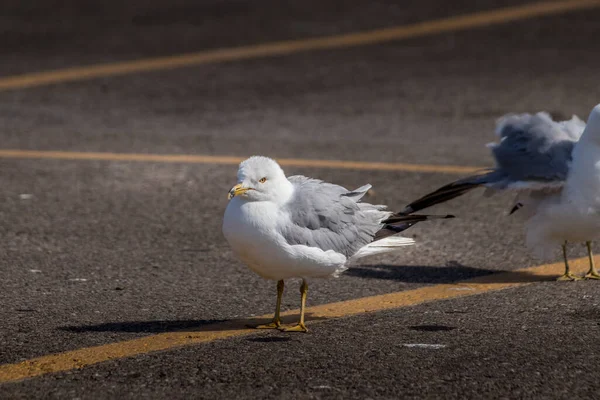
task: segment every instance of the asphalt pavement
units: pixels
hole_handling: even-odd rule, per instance
[[[280,158],[440,165],[440,173],[288,166],[285,173],[307,175],[353,188],[369,183],[374,187],[367,201],[396,209],[461,175],[443,172],[443,166],[490,167],[487,143],[494,140],[494,121],[505,113],[547,111],[567,117],[574,113],[583,118],[600,99],[600,23],[600,7],[387,43],[259,58],[0,91],[0,149],[157,154],[183,154],[244,157],[257,154]],[[235,183],[236,164],[0,158],[0,364],[16,364],[36,357],[183,330],[200,330],[215,323],[270,313],[274,309],[275,285],[256,276],[234,257],[220,232],[227,192]],[[309,325],[309,334],[262,332],[107,361],[0,385],[0,398],[458,398],[595,398],[600,388],[596,375],[600,367],[600,283],[543,281],[526,286],[323,321]],[[384,28],[524,4],[516,1],[446,2],[426,0],[410,5],[389,1],[214,1],[78,2],[27,2],[9,0],[0,5],[0,78],[30,72]],[[506,215],[511,206],[509,194],[487,197],[477,191],[429,211],[456,214],[459,218],[418,224],[405,233],[418,243],[401,254],[370,259],[336,279],[313,281],[307,304],[312,306],[441,285],[557,261],[533,259],[523,244],[523,221]],[[288,283],[283,308],[298,308],[297,282]],[[584,256],[584,246],[574,246],[571,256]]]

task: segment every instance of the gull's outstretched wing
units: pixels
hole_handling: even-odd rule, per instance
[[[573,148],[585,128],[585,123],[575,116],[570,121],[554,122],[548,113],[542,112],[533,115],[527,114],[503,116],[497,123],[496,133],[500,138],[500,142],[489,144],[496,163],[493,181],[487,183],[495,188],[534,189],[545,186],[561,186],[567,176],[571,161]]]
[[[405,208],[404,213],[412,213],[452,199],[480,186],[503,190],[547,191],[554,192],[561,189],[569,171],[574,146],[585,128],[585,123],[574,115],[570,121],[554,122],[548,113],[541,112],[536,114],[511,114],[498,119],[496,133],[500,137],[500,141],[489,145],[496,163],[496,167],[486,172],[450,183],[414,201]]]

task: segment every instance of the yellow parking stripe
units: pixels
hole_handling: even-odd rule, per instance
[[[0,150],[0,158],[45,159],[74,160],[125,161],[171,163],[223,164],[237,165],[247,157],[227,156],[146,154],[126,153],[75,152],[55,151],[11,150]],[[284,158],[276,160],[283,166],[341,169],[395,171],[456,174],[466,174],[481,171],[483,167],[434,165],[418,164],[374,162],[328,160],[296,159],[289,159]]]
[[[534,3],[462,15],[408,25],[355,33],[305,39],[284,41],[230,48],[225,48],[171,56],[70,68],[11,76],[0,78],[0,91],[104,77],[178,68],[214,63],[289,54],[309,51],[342,48],[393,41],[495,25],[531,18],[557,14],[600,6],[600,0],[568,0]]]
[[[252,320],[237,320],[203,326],[195,330],[164,333],[121,342],[80,349],[31,359],[20,363],[0,365],[0,383],[13,382],[46,374],[77,369],[106,361],[118,359],[222,339],[260,333],[261,331],[246,328],[245,325],[251,321],[256,323],[271,316],[265,315]],[[307,308],[308,318],[314,324],[323,320],[360,315],[366,313],[415,305],[438,300],[443,300],[463,297],[527,285],[544,280],[553,279],[564,270],[564,263],[555,263],[495,274],[450,284],[443,284],[405,291],[316,306]],[[586,257],[572,261],[573,270],[578,273],[586,271],[588,266]],[[286,321],[295,320],[298,309],[284,313]],[[577,282],[571,283],[557,282],[555,290],[561,290],[561,284],[586,284],[586,282]]]

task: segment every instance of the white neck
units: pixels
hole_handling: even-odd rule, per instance
[[[272,201],[280,205],[284,204],[290,200],[293,195],[294,191],[294,187],[290,181],[286,178],[282,178],[280,183],[278,189],[276,198]]]

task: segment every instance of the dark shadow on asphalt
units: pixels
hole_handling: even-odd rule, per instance
[[[521,283],[545,281],[550,279],[550,277],[536,275],[528,272],[518,271],[503,271],[475,268],[455,263],[451,263],[446,266],[422,266],[380,265],[351,267],[345,274],[356,277],[372,279],[393,280],[408,283],[419,283],[436,284],[453,283],[478,278],[487,277],[484,282],[503,283]]]
[[[136,321],[114,322],[95,325],[71,326],[59,327],[60,330],[79,333],[86,332],[119,332],[142,333],[155,333],[176,331],[185,330],[201,329],[204,325],[216,324],[225,321],[221,320],[175,320],[173,321]]]
[[[489,275],[498,272],[491,270],[474,268],[454,263],[445,266],[411,266],[389,265],[385,264],[369,266],[352,267],[344,274],[364,278],[394,280],[409,283],[429,283],[433,284],[448,283]]]
[[[443,325],[419,325],[417,326],[411,326],[407,329],[411,330],[425,332],[433,332],[450,331],[456,329],[456,327],[449,326]]]
[[[285,337],[255,337],[246,339],[246,341],[260,343],[286,342],[291,340],[291,338],[287,336]]]
[[[248,325],[254,325],[267,323],[271,321],[267,319],[237,319],[233,320],[199,320],[147,321],[135,321],[113,322],[92,325],[70,326],[58,327],[59,330],[75,333],[100,332],[152,333],[178,332],[183,331],[197,332],[238,330],[251,329]],[[281,318],[284,324],[295,323],[298,319],[298,315],[287,315]],[[322,317],[313,317],[307,311],[306,316],[307,321],[313,321],[327,319]]]
[[[545,281],[556,279],[551,276],[543,276],[521,271],[503,271],[473,268],[453,262],[445,266],[414,266],[382,265],[352,267],[346,273],[347,275],[364,278],[392,280],[409,283],[418,283],[439,284],[460,282],[469,283],[524,283]],[[115,322],[92,325],[59,327],[60,330],[76,333],[97,332],[160,333],[182,331],[219,331],[248,329],[249,325],[263,324],[270,321],[265,319],[239,319],[235,320],[189,320],[159,321],[137,321]],[[283,323],[291,323],[297,321],[298,315],[288,315],[283,318]],[[314,318],[307,312],[307,320],[318,320],[326,318]]]

